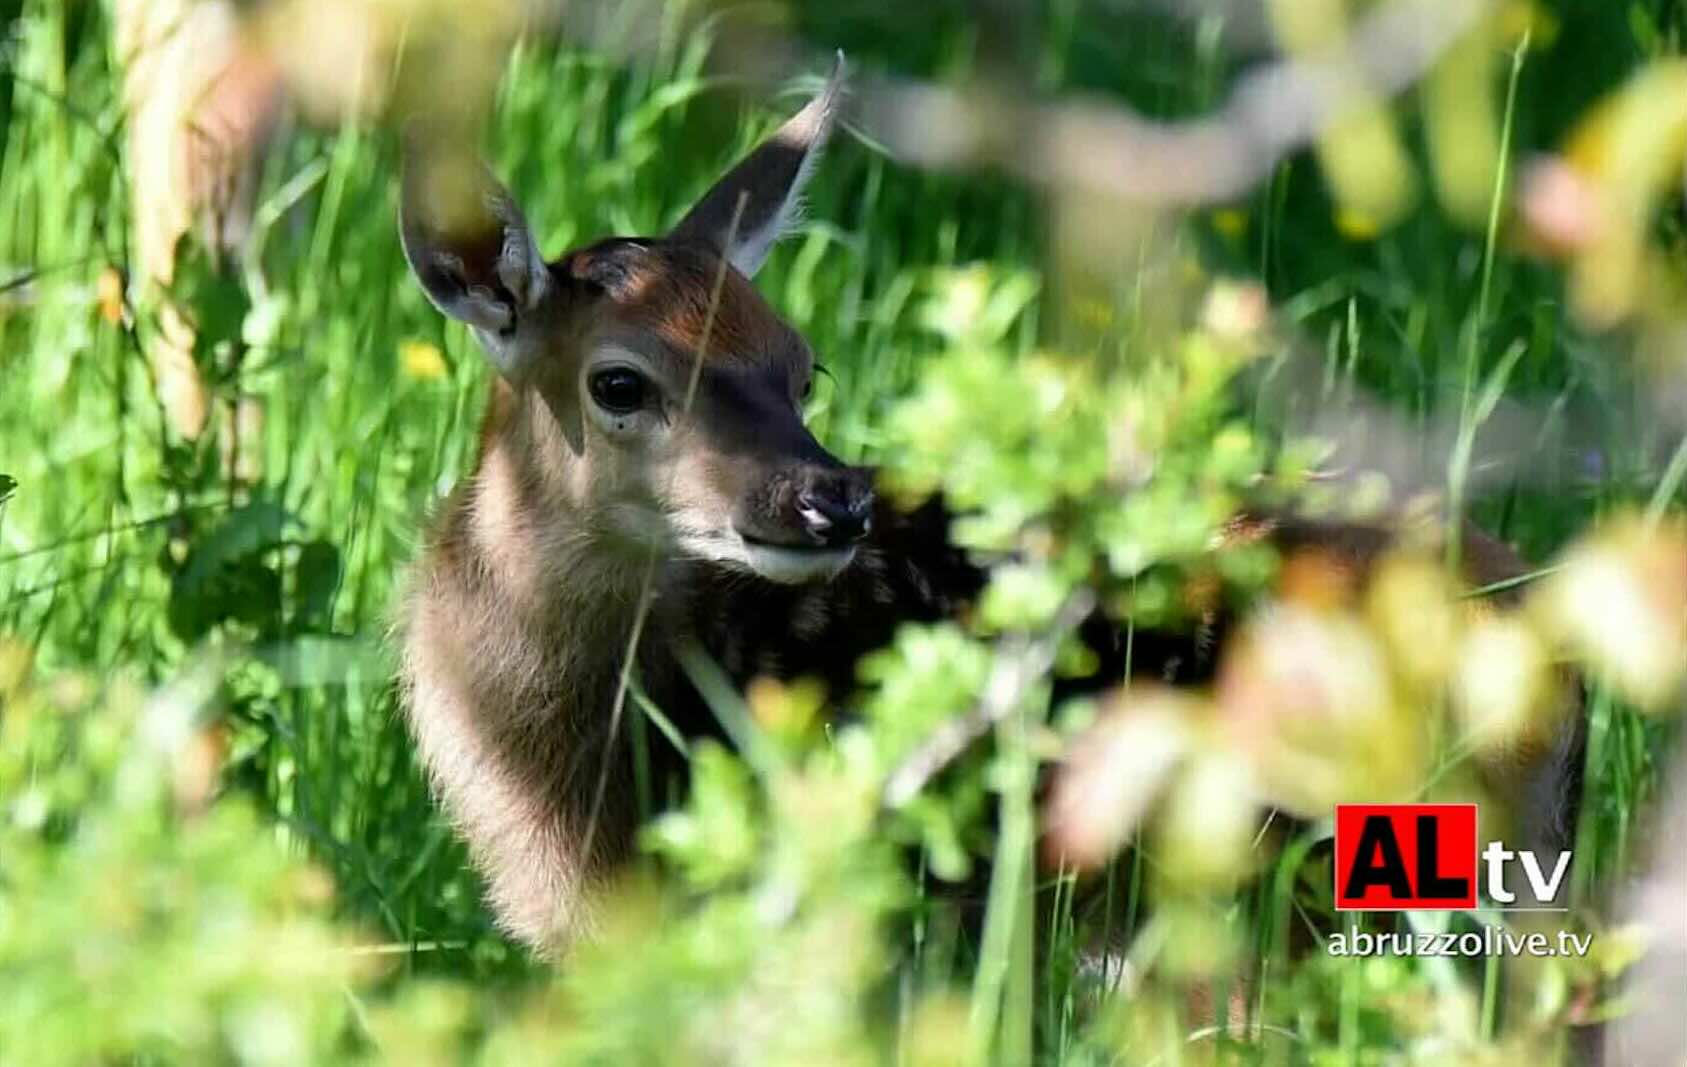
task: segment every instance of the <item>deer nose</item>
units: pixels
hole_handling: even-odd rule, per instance
[[[809,536],[822,545],[841,546],[862,540],[871,532],[872,490],[863,488],[853,489],[847,481],[833,486],[808,488],[798,493],[795,500],[796,510]]]

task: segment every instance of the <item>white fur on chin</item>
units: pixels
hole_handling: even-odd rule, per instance
[[[735,533],[729,536],[681,536],[678,543],[681,551],[737,569],[749,571],[768,581],[791,585],[831,580],[854,560],[856,547],[852,545],[840,548],[789,548],[748,541]]]
[[[808,582],[829,580],[842,571],[854,558],[855,546],[830,549],[791,549],[745,542],[744,547],[749,568],[767,580],[783,584],[800,584]]]

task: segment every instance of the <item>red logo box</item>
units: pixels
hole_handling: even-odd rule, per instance
[[[1462,910],[1476,907],[1478,866],[1477,811],[1476,804],[1347,804],[1336,806],[1335,845],[1335,900],[1337,910]]]

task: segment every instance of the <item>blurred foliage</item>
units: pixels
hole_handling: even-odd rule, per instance
[[[1502,4],[1402,103],[1365,99],[1253,196],[1149,237],[1111,211],[1094,236],[1120,254],[1115,289],[1067,298],[1031,194],[993,179],[909,174],[859,145],[838,145],[816,182],[809,223],[758,279],[828,365],[810,420],[839,455],[884,463],[889,488],[912,499],[940,489],[961,513],[953,535],[991,570],[975,617],[906,629],[860,666],[861,692],[834,708],[803,681],[751,686],[744,748],[693,747],[688,799],[646,827],[647,863],[605,894],[600,935],[553,972],[524,960],[491,930],[460,848],[432,812],[397,720],[380,639],[420,514],[468,462],[485,373],[463,332],[442,327],[405,275],[391,224],[392,139],[360,122],[395,89],[498,84],[488,143],[551,251],[604,234],[658,231],[773,117],[723,102],[708,57],[719,23],[665,8],[637,58],[524,40],[505,69],[440,67],[442,32],[377,84],[346,72],[391,67],[403,4],[288,4],[318,35],[289,35],[310,111],[355,119],[288,138],[270,162],[246,263],[188,254],[166,294],[130,278],[118,100],[103,4],[0,2],[0,203],[0,636],[0,880],[0,1059],[10,1062],[968,1063],[1189,1061],[1503,1063],[1563,1057],[1571,1029],[1614,1009],[1607,986],[1638,949],[1592,909],[1629,866],[1687,654],[1687,545],[1679,517],[1686,451],[1660,460],[1662,395],[1626,354],[1678,355],[1681,4]],[[1473,764],[1551,734],[1569,664],[1588,677],[1588,798],[1577,844],[1577,923],[1601,933],[1593,959],[1541,965],[1328,957],[1306,938],[1333,926],[1322,814],[1337,799],[1480,794]],[[1478,495],[1477,514],[1553,563],[1503,608],[1449,576],[1435,522],[1360,586],[1317,557],[1281,558],[1228,526],[1241,505],[1308,500],[1359,516],[1385,502],[1330,477],[1328,448],[1251,395],[1310,348],[1319,374],[1295,398],[1316,408],[1371,386],[1410,433],[1451,407],[1463,440],[1508,399],[1579,425],[1566,459],[1537,457],[1554,477]],[[1371,5],[1274,3],[1253,28],[1131,5],[1063,0],[1041,5],[795,4],[782,13],[806,39],[906,73],[960,80],[1016,72],[1044,91],[1104,90],[1157,117],[1203,114],[1232,78],[1275,48],[1315,56]],[[1095,667],[1064,616],[1091,597],[1127,632],[1235,608],[1245,619],[1207,691],[1145,686],[1053,704],[1053,691]],[[192,327],[192,357],[217,415],[197,441],[164,426],[142,355],[174,315]],[[935,733],[984,710],[978,742],[922,771]],[[1009,686],[1006,665],[1046,641],[1049,667]],[[1308,820],[1259,832],[1265,807]],[[496,17],[474,31],[481,45],[512,29]]]
[[[8,642],[0,650],[0,900],[0,968],[9,992],[0,1005],[0,1045],[8,1062],[45,1064],[127,1061],[297,1063],[343,1049],[351,1005],[345,985],[366,971],[322,914],[332,889],[326,874],[299,861],[269,833],[254,807],[238,797],[212,803],[217,786],[219,737],[199,719],[200,706],[215,686],[215,668],[202,668],[149,698],[124,680],[102,687],[73,676],[37,680],[18,660],[27,650]]]

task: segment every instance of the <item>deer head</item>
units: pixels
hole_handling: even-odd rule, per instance
[[[484,445],[511,465],[527,523],[551,526],[551,537],[633,556],[655,551],[791,583],[829,578],[844,568],[869,530],[872,495],[868,472],[846,466],[819,445],[802,422],[801,406],[814,374],[814,356],[801,336],[772,310],[748,281],[798,211],[801,190],[834,123],[843,73],[842,58],[822,92],[720,180],[665,237],[607,239],[546,262],[513,199],[481,167],[417,132],[408,139],[401,222],[404,249],[419,281],[438,310],[469,325],[499,375]]]

